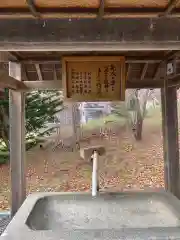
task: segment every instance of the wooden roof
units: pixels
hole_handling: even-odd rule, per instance
[[[33,2],[35,2],[37,7],[47,8],[48,7],[80,7],[89,8],[87,7],[97,8],[99,5],[99,0],[90,0],[92,1],[86,0],[41,0],[37,0]],[[164,9],[169,2],[168,0],[120,0],[122,1],[116,0],[106,0],[106,6],[109,7],[136,7],[147,7],[152,8],[152,7],[157,8],[164,7]],[[15,8],[17,7],[21,8],[28,7],[28,1],[20,0],[1,0],[0,6],[5,8],[6,7],[11,7]]]
[[[105,17],[127,17],[131,16],[142,17],[157,17],[161,15],[169,15],[171,12],[171,16],[180,16],[180,2],[177,0],[168,1],[168,0],[110,0],[46,0],[0,0],[0,17],[6,17],[10,18],[13,17],[17,17],[17,18],[30,16],[41,17],[88,17],[95,17],[98,15]]]

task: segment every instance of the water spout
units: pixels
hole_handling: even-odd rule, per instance
[[[99,155],[98,157],[98,152],[95,150],[92,156],[93,165],[92,178],[92,195],[93,197],[98,195],[97,194],[97,193],[99,189],[98,182],[98,159]]]

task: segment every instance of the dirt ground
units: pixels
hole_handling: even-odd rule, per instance
[[[143,141],[137,143],[132,136],[132,134],[123,128],[115,139],[103,140],[96,138],[92,138],[91,145],[102,144],[106,146],[106,155],[100,159],[99,167],[100,177],[100,188],[108,191],[115,190],[119,191],[152,188],[160,188],[164,187],[162,142],[161,131],[160,127],[150,127],[145,124],[143,134]],[[91,173],[92,167],[85,161],[80,158],[79,152],[66,152],[60,148],[52,152],[52,148],[41,149],[38,147],[27,152],[26,164],[27,168],[26,178],[27,180],[27,194],[31,192],[52,191],[90,191],[91,185]],[[5,210],[9,208],[10,198],[9,166],[5,165],[0,165],[0,210]],[[84,145],[88,145],[90,143],[84,143]]]

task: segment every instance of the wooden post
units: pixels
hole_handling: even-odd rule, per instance
[[[72,106],[72,120],[74,140],[75,142],[76,143],[80,141],[80,131],[79,127],[80,128],[79,124],[81,123],[79,123],[80,121],[78,114],[77,116],[78,112],[78,103],[73,103]]]
[[[179,154],[178,133],[178,128],[177,107],[177,92],[175,87],[168,88],[166,85],[161,91],[161,95],[162,115],[162,120],[163,138],[164,160],[164,166],[165,188],[173,194],[179,198],[180,197],[179,190]]]
[[[11,183],[11,187],[12,195],[11,202],[12,200],[11,213],[13,217],[17,211],[22,204],[25,199],[26,195],[25,171],[25,98],[24,93],[18,92],[10,89],[9,94],[9,115],[10,137],[10,153]],[[17,80],[21,80],[21,65],[16,63],[12,63],[14,64],[9,64],[9,75],[13,76],[14,67],[16,70],[16,76],[14,76]]]

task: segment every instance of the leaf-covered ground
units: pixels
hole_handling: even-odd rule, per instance
[[[97,139],[92,140],[90,144],[102,144],[106,146],[106,155],[100,159],[99,167],[100,177],[100,187],[104,190],[108,191],[115,190],[117,191],[153,188],[160,188],[164,187],[163,164],[162,142],[161,131],[159,126],[150,127],[145,125],[145,129],[143,132],[143,141],[139,142],[135,141],[130,133],[123,128],[118,135],[118,139],[104,140],[103,142]],[[53,152],[51,148],[43,149],[39,149],[38,147],[26,153],[27,155],[26,163],[27,167],[26,177],[27,181],[27,194],[31,192],[48,191],[90,191],[91,185],[91,172],[92,168],[88,163],[81,159],[80,160],[79,152],[72,153],[63,151],[59,149]],[[9,208],[10,198],[10,191],[9,168],[7,165],[0,165],[0,210],[5,210]]]

